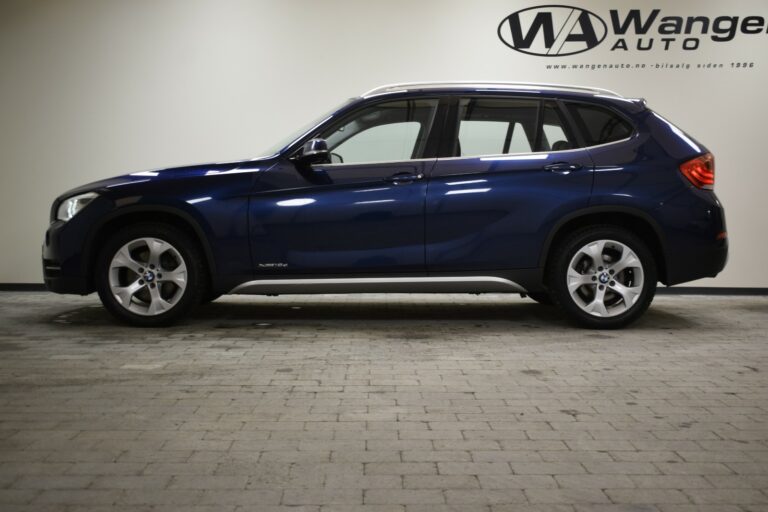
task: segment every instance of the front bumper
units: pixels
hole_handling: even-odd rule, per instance
[[[93,291],[89,285],[89,279],[82,269],[80,252],[67,241],[66,231],[73,231],[68,224],[61,221],[54,221],[46,231],[42,251],[42,266],[44,282],[48,290],[56,293],[85,295]]]

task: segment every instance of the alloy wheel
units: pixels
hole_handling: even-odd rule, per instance
[[[644,270],[640,259],[630,247],[618,241],[604,239],[589,242],[578,250],[571,259],[566,276],[568,292],[577,306],[591,315],[604,318],[617,316],[625,312],[637,303],[642,293],[644,282]]]
[[[113,255],[109,267],[109,287],[117,302],[124,308],[136,314],[146,316],[156,316],[171,310],[183,296],[187,286],[187,266],[179,251],[171,244],[161,239],[152,237],[145,237],[132,240],[124,245]]]

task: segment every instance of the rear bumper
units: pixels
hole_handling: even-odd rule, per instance
[[[678,259],[675,263],[674,272],[671,273],[668,285],[673,285],[691,281],[703,278],[714,278],[723,270],[727,262],[728,256],[728,245],[727,240],[723,240],[717,246],[709,248],[700,248],[688,258],[682,260]]]
[[[674,285],[699,279],[716,277],[724,268],[728,258],[728,242],[723,208],[716,196],[712,192],[693,190],[685,197],[670,201],[662,210],[662,224],[668,227],[666,244],[667,278],[665,284]]]

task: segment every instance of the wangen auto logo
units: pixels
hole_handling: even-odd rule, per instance
[[[586,51],[600,44],[607,36],[607,25],[600,17],[590,11],[581,8],[561,5],[547,5],[527,8],[512,13],[501,22],[498,28],[498,36],[504,44],[517,51],[532,55],[551,57],[573,55]]]
[[[768,33],[765,16],[702,15],[697,13],[685,16],[664,15],[659,8],[649,10],[634,8],[621,12],[616,9],[609,9],[610,28],[603,18],[592,12],[578,7],[559,5],[545,5],[526,8],[515,12],[503,19],[496,30],[502,43],[514,50],[529,55],[551,57],[579,54],[600,45],[611,31],[610,52],[635,51],[639,52],[680,50],[687,51],[697,51],[704,40],[708,39],[715,43],[724,43],[732,41],[738,36],[759,37]]]

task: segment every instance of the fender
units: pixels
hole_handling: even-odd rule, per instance
[[[84,250],[85,257],[82,262],[83,268],[83,275],[89,275],[88,269],[92,266],[93,260],[95,257],[92,249],[98,233],[106,224],[122,217],[138,213],[162,213],[177,217],[191,227],[200,243],[209,268],[212,276],[216,274],[216,265],[212,250],[205,232],[198,221],[189,213],[181,209],[170,206],[134,204],[129,206],[120,207],[114,210],[100,220],[90,231],[86,239]]]
[[[569,222],[588,215],[600,214],[621,213],[636,217],[646,222],[650,225],[657,237],[660,243],[665,264],[668,269],[668,257],[664,249],[666,246],[666,238],[657,221],[650,215],[644,211],[631,207],[620,205],[598,205],[576,210],[559,219],[551,229],[545,240],[539,260],[539,266],[543,268],[546,264],[552,242],[563,226]]]

